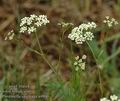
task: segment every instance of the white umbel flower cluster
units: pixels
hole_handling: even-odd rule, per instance
[[[110,16],[106,16],[105,19],[104,21],[103,19],[103,23],[107,25],[109,27],[111,27],[115,25],[118,25],[118,22],[113,18],[108,17]]]
[[[119,100],[118,96],[114,95],[111,95],[109,99],[105,97],[101,98],[100,101],[120,101],[120,98]]]
[[[84,23],[80,25],[77,27],[76,26],[68,36],[69,39],[70,37],[70,39],[75,41],[77,45],[78,44],[83,44],[83,42],[87,41],[91,41],[94,37],[92,30],[96,28],[97,27],[96,23],[92,22],[87,22],[89,23]]]
[[[5,38],[5,40],[12,40],[14,38],[14,34],[15,35],[13,30],[11,30],[7,35]]]
[[[25,33],[26,31],[29,35],[30,34],[34,32],[36,32],[37,28],[39,28],[39,27],[47,24],[48,22],[49,24],[49,20],[48,20],[46,15],[40,15],[38,16],[34,14],[32,15],[28,16],[30,17],[25,17],[21,19],[20,26],[20,33]]]
[[[74,63],[75,69],[75,71],[78,71],[80,69],[85,70],[85,64],[84,60],[88,57],[85,55],[83,55],[81,59],[78,55],[77,57],[76,55]]]

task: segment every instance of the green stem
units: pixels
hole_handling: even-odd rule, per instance
[[[40,52],[36,51],[33,51],[40,55],[43,59],[49,66],[58,78],[59,80],[60,78],[60,76],[53,67],[46,58],[46,57],[43,51],[39,41],[37,33],[35,33],[35,34],[39,48]]]
[[[89,43],[90,42],[86,42],[89,47],[89,48],[91,51],[96,62],[98,65],[98,62],[93,50]]]
[[[62,37],[60,38],[60,42],[61,46],[60,49],[58,62],[56,66],[57,68],[59,66],[62,55],[62,50],[64,46],[63,41],[64,41],[63,38],[64,40],[64,35],[67,29],[65,30],[63,30]]]
[[[99,78],[100,86],[101,95],[103,95],[103,90],[102,81],[101,74],[99,68],[97,68],[98,70],[98,74]],[[99,65],[96,57],[92,48],[89,43],[90,42],[86,42],[90,49],[92,53],[97,65]]]

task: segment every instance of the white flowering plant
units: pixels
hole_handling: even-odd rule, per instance
[[[106,43],[118,38],[118,34],[114,36],[107,38],[106,37],[104,41],[102,44],[98,42],[97,41],[96,37],[98,36],[96,32],[99,26],[97,23],[93,22],[89,22],[80,24],[78,27],[73,28],[72,27],[76,25],[72,23],[68,23],[62,22],[57,24],[63,28],[63,31],[61,41],[62,47],[61,51],[59,47],[59,49],[61,52],[64,47],[62,42],[63,42],[65,32],[69,29],[68,28],[72,28],[71,31],[72,32],[68,33],[67,40],[68,41],[70,42],[71,48],[70,58],[68,59],[68,63],[71,68],[69,69],[70,73],[69,80],[64,80],[61,74],[62,74],[58,67],[60,67],[60,61],[62,56],[60,55],[58,60],[57,65],[54,66],[49,60],[42,47],[41,42],[40,44],[39,34],[37,30],[43,26],[45,26],[50,22],[47,17],[46,15],[37,15],[33,14],[28,17],[25,17],[20,20],[19,31],[19,35],[24,34],[31,35],[29,34],[35,35],[35,39],[37,43],[39,50],[32,47],[27,46],[28,49],[36,54],[45,61],[50,68],[52,74],[54,75],[55,79],[51,79],[47,81],[45,81],[46,79],[39,80],[40,74],[39,70],[38,72],[37,70],[38,83],[37,81],[38,86],[37,87],[41,86],[43,84],[40,84],[42,80],[45,82],[45,86],[49,91],[47,92],[48,96],[49,96],[48,101],[53,101],[50,99],[57,100],[58,98],[62,101],[87,101],[87,96],[92,89],[90,88],[92,87],[98,90],[100,94],[101,98],[99,98],[99,101],[120,101],[120,99],[115,95],[111,95],[109,99],[105,97],[102,97],[105,95],[106,97],[106,93],[103,93],[107,90],[104,86],[102,77],[104,73],[104,72],[110,75],[112,75],[111,71],[117,72],[115,68],[112,68],[115,66],[115,62],[113,59],[112,63],[108,63],[120,53],[120,48],[116,50],[114,45],[113,53],[110,57],[106,51],[107,50],[106,45]],[[115,26],[119,25],[119,22],[113,18],[111,18],[107,16],[103,22],[103,24],[107,27],[111,28]],[[79,54],[74,53],[74,45],[79,46],[83,48],[87,45],[87,50],[91,50],[82,52],[80,49]],[[13,30],[6,35],[5,40],[13,40],[18,37],[16,36]],[[97,77],[94,77],[94,73],[90,72],[91,70],[87,64],[92,61],[93,59],[94,63],[89,63],[93,66],[90,67],[95,67],[95,76]],[[116,91],[116,89],[110,88],[110,85],[109,88],[112,92]],[[92,56],[93,57],[90,57],[84,54],[90,54],[91,52]],[[49,73],[48,73],[42,78],[46,77]],[[105,69],[108,68],[109,66],[109,69]],[[72,40],[73,42],[70,41]],[[105,79],[107,78],[106,76]]]

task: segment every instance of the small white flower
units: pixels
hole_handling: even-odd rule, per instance
[[[79,56],[76,56],[75,59],[78,60],[79,58]]]
[[[109,99],[105,97],[101,98],[100,101],[120,101],[120,99],[117,98],[119,97],[115,95],[111,95],[110,98],[111,99]]]
[[[111,95],[110,98],[112,101],[116,101],[118,98],[119,97],[115,95]]]
[[[37,28],[39,28],[39,27],[47,24],[48,22],[49,24],[49,20],[48,20],[46,15],[40,15],[38,16],[34,14],[30,15],[29,17],[25,17],[21,19],[20,28],[20,33],[28,32],[26,33],[30,34],[34,32],[36,32]]]
[[[29,17],[25,17],[21,19],[20,27],[26,24]]]
[[[120,24],[113,18],[109,18],[111,17],[107,16],[106,16],[104,21],[103,19],[103,23],[104,23],[109,27],[116,26],[114,25]]]
[[[78,65],[75,69],[77,72],[79,69]]]
[[[22,26],[20,29],[20,33],[23,33],[27,31],[27,27],[26,26]]]
[[[82,63],[82,59],[78,59],[80,60],[77,62]]]
[[[109,19],[111,17],[107,16],[106,15],[106,19]]]
[[[11,30],[7,35],[5,38],[5,40],[12,40],[14,38],[14,34],[15,35],[13,30]]]
[[[88,56],[84,55],[83,54],[82,59],[86,59],[87,57]]]
[[[93,22],[87,22],[89,23],[84,23],[80,25],[79,26],[74,28],[68,36],[68,38],[75,41],[77,45],[78,44],[83,44],[83,42],[87,41],[91,41],[94,37],[93,32],[92,34],[92,30],[96,28],[98,26]]]
[[[80,63],[82,64],[80,65],[82,70],[85,70],[85,62],[82,62],[84,63]]]
[[[35,14],[30,15],[31,18],[34,19],[37,17]]]
[[[38,27],[39,27],[43,24],[41,22],[37,22],[34,24]]]
[[[120,99],[117,100],[120,101]]]
[[[100,101],[110,101],[110,100],[104,97],[105,98],[101,98]]]
[[[82,58],[79,58],[79,56],[76,56],[75,59],[74,64],[76,72],[77,71],[80,69],[83,70],[85,70],[85,63],[86,62],[82,61],[86,59],[86,55],[83,55]]]
[[[32,26],[33,27],[29,27],[28,30],[29,35],[30,34],[34,32],[36,32],[36,28]]]
[[[77,65],[79,63],[75,62],[74,61],[74,65]]]
[[[103,69],[103,65],[99,64],[98,67],[99,69]]]
[[[91,32],[86,32],[84,35],[84,36],[86,39],[91,41],[94,37],[93,33]]]
[[[31,25],[34,19],[33,20],[30,16],[30,18],[28,18],[26,23],[27,25]]]

